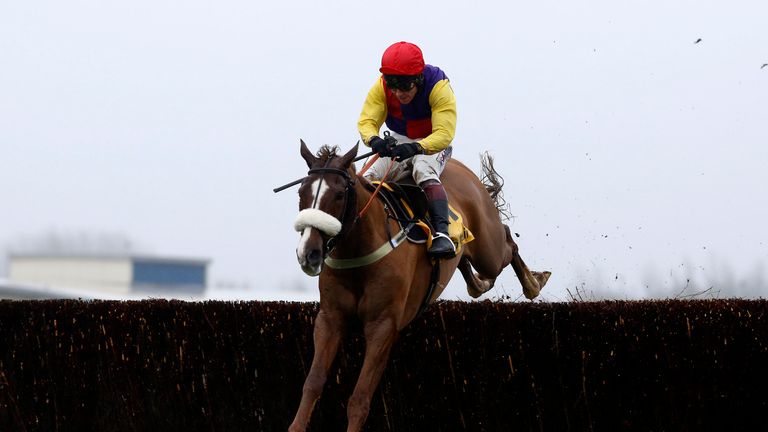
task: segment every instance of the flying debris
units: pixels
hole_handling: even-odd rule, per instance
[[[699,38],[693,43],[696,44],[697,44],[701,42],[702,40],[703,39]]]
[[[764,63],[761,67],[761,69],[762,69],[768,66],[768,63]]]

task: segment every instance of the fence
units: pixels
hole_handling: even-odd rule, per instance
[[[674,301],[547,303],[439,302],[402,332],[374,399],[366,431],[594,431],[737,430],[764,430],[768,424],[768,302],[764,300],[698,300]],[[315,303],[250,302],[215,302],[193,303],[158,300],[136,302],[62,301],[0,301],[0,431],[284,431],[292,419],[312,356],[312,323],[318,307]],[[364,343],[359,329],[353,329],[342,347],[312,421],[310,431],[344,431],[346,404],[362,361]]]

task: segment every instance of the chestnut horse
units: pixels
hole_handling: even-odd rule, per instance
[[[362,217],[357,217],[373,195],[365,185],[368,181],[355,173],[353,163],[358,151],[357,145],[344,155],[337,155],[337,149],[325,146],[314,156],[302,140],[301,154],[310,169],[299,189],[299,215],[294,226],[302,234],[296,255],[303,271],[312,276],[319,275],[320,307],[314,325],[314,358],[304,384],[301,401],[289,432],[305,431],[350,319],[360,319],[366,343],[364,358],[359,377],[347,406],[348,431],[360,431],[368,415],[371,399],[385,368],[391,348],[399,333],[418,313],[428,291],[432,266],[424,245],[404,242],[373,262],[369,259],[347,268],[324,266],[324,259],[349,260],[366,257],[390,241],[390,234],[401,230],[380,201],[375,198]],[[531,272],[521,258],[507,226],[502,224],[498,208],[489,190],[470,169],[456,160],[450,160],[441,176],[451,204],[462,215],[464,224],[474,234],[474,240],[464,245],[457,257],[440,261],[439,280],[427,302],[434,301],[442,292],[457,267],[466,281],[469,294],[477,298],[492,287],[496,278],[507,265],[512,264],[527,298],[534,299],[549,278],[550,272]],[[495,181],[498,176],[489,161],[483,161],[485,176]]]

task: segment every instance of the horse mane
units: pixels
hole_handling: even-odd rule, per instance
[[[339,148],[338,146],[332,146],[325,144],[317,151],[316,156],[321,162],[326,162],[330,159],[334,157],[338,156]]]
[[[495,170],[493,157],[486,151],[480,155],[481,159],[481,164],[483,172],[483,176],[480,180],[492,199],[499,213],[500,217],[504,220],[508,220],[512,218],[511,212],[509,206],[504,197],[502,190],[504,183],[503,177]]]

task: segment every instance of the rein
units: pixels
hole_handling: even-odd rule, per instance
[[[368,201],[358,215],[356,219],[362,218],[378,194],[380,189],[384,183],[384,181],[388,176],[391,170],[394,165],[395,160],[391,159],[390,163],[384,175],[379,184],[375,189]],[[373,164],[379,157],[377,153],[373,159],[364,166],[358,174],[359,175],[364,174]]]

